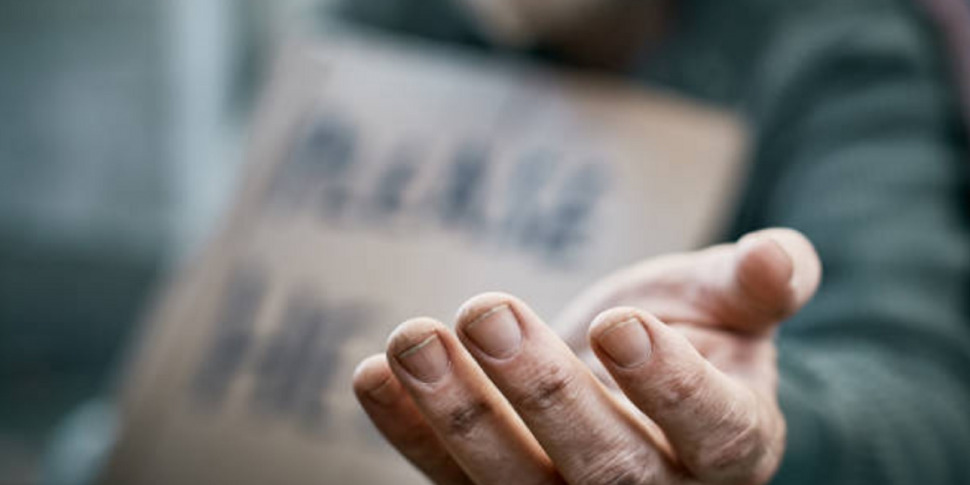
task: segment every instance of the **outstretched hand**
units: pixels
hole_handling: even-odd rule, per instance
[[[437,484],[764,484],[775,474],[784,450],[785,423],[777,402],[777,367],[772,337],[776,326],[810,300],[820,279],[820,263],[810,243],[796,231],[771,229],[748,235],[736,243],[649,260],[611,275],[577,298],[560,317],[560,328],[578,328],[563,340],[517,297],[490,292],[470,299],[459,311],[455,330],[425,317],[402,323],[389,337],[386,354],[365,359],[354,374],[354,389],[365,411],[389,442]]]

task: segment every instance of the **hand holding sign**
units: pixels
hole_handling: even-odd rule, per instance
[[[777,229],[751,234],[735,244],[651,260],[611,276],[579,298],[565,316],[584,328],[587,316],[617,305],[637,305],[609,309],[598,314],[588,332],[590,344],[573,351],[520,300],[505,294],[480,294],[461,307],[455,332],[432,319],[413,319],[399,326],[389,338],[387,355],[367,358],[355,374],[354,388],[364,408],[389,442],[437,483],[711,483],[766,483],[776,471],[784,449],[785,424],[776,399],[777,374],[772,336],[774,327],[808,301],[820,281],[820,263],[810,243],[797,232]],[[617,386],[612,392],[578,356],[593,352]]]

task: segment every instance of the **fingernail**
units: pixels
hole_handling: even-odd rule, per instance
[[[753,247],[759,244],[763,244],[768,250],[761,254],[766,263],[765,266],[777,272],[776,278],[783,278],[787,277],[789,285],[794,285],[794,258],[779,240],[773,236],[761,234],[756,234],[743,237],[739,242],[739,247]]]
[[[355,392],[359,392],[370,400],[382,405],[389,405],[396,401],[399,394],[400,389],[392,377],[385,372],[384,356],[373,356],[359,363],[354,371],[352,380],[354,384]]]
[[[433,383],[441,379],[448,371],[450,363],[447,353],[437,334],[432,334],[420,342],[408,348],[397,355],[397,359],[404,369],[418,380],[427,383]]]
[[[774,257],[788,272],[788,285],[793,288],[796,286],[795,273],[795,259],[793,256],[781,241],[774,237],[769,236],[768,239],[773,243],[775,256]]]
[[[379,404],[385,405],[389,405],[396,401],[397,395],[392,380],[388,378],[368,391],[367,392],[368,397]]]
[[[651,343],[648,334],[638,318],[630,318],[609,328],[600,334],[597,340],[603,350],[616,365],[627,368],[634,367],[643,363],[651,356]]]
[[[512,355],[520,346],[522,336],[517,320],[508,304],[501,304],[483,313],[464,328],[464,334],[484,353],[495,358],[503,358]]]

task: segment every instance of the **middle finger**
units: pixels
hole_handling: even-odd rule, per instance
[[[652,439],[643,421],[621,405],[605,388],[559,337],[522,302],[508,295],[492,293],[478,296],[465,304],[459,313],[457,331],[460,339],[494,384],[508,400],[568,482],[584,484],[629,483],[634,484],[673,483],[668,459]]]

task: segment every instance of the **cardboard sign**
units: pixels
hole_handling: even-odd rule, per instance
[[[706,242],[732,200],[744,136],[733,117],[619,81],[489,60],[444,47],[345,37],[288,48],[254,126],[247,180],[225,227],[201,256],[187,265],[157,309],[136,352],[124,394],[122,434],[103,481],[122,484],[191,484],[424,483],[419,474],[384,444],[355,403],[349,380],[356,362],[382,349],[388,331],[410,316],[429,315],[450,323],[458,304],[481,291],[502,290],[521,296],[549,321],[584,286],[612,270],[659,253],[689,249]]]

